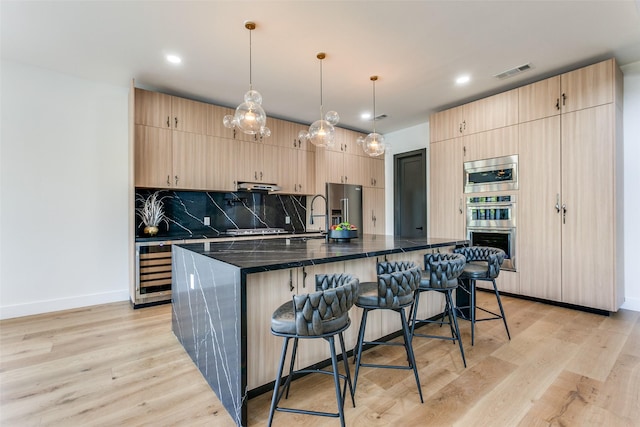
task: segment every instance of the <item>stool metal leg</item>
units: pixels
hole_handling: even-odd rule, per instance
[[[411,336],[404,309],[399,309],[400,314],[405,345],[406,352],[409,359],[409,362],[413,370],[416,381],[421,403],[424,403],[423,398],[419,377],[417,370],[415,359],[412,346]]]
[[[472,347],[474,344],[474,334],[476,319],[476,280],[472,279],[468,282],[470,282],[470,301],[471,331],[471,339]]]
[[[275,382],[273,395],[269,413],[268,426],[271,426],[275,410],[280,399],[281,395],[279,391],[284,364],[290,338],[286,337],[284,339],[280,362],[279,364],[278,371]]]
[[[298,338],[294,338],[294,340],[291,358],[290,365],[289,373],[287,379],[285,383],[285,399],[288,399],[289,392],[292,379],[292,373],[294,369],[294,365],[296,358],[298,343]]]
[[[499,307],[502,319],[508,336],[509,341],[510,339],[510,334],[505,315],[501,301],[500,295],[497,287],[495,279],[493,280],[492,281],[494,290]]]
[[[334,336],[326,338],[329,342],[330,348],[333,371],[334,382],[335,386],[336,396],[338,408],[338,412],[341,424],[341,427],[345,427],[344,412],[344,404],[343,395],[340,388],[340,381],[338,369],[338,365],[336,353],[335,348],[335,340]],[[346,383],[345,385],[345,393],[346,391]]]
[[[355,371],[354,375],[353,386],[354,394],[357,387],[357,383],[359,371],[360,366],[361,362],[362,351],[364,339],[366,323],[368,312],[369,311],[367,308],[363,308],[363,313],[359,333],[358,337],[357,350],[355,357]]]
[[[343,333],[339,333],[339,337],[342,351],[343,365],[344,363],[346,381],[345,379],[345,389],[347,384],[349,388],[352,400],[353,407],[355,408],[355,394],[350,373],[349,365],[344,341]],[[344,394],[346,397],[346,389]]]
[[[454,330],[454,337],[458,342],[460,351],[464,366],[466,369],[466,359],[464,353],[459,327],[455,310],[453,303],[452,290],[448,290],[446,293],[446,296],[448,308],[449,321],[451,325]]]

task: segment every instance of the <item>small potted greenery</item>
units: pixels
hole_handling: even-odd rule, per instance
[[[167,226],[168,229],[169,224],[165,216],[164,207],[162,200],[166,197],[160,197],[160,191],[156,191],[145,198],[137,194],[136,201],[141,202],[142,206],[137,208],[136,209],[136,213],[141,221],[141,225],[145,225],[143,231],[145,235],[153,236],[157,234],[160,223],[164,222]]]

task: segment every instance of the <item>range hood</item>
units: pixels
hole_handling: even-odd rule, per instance
[[[239,182],[237,186],[238,191],[262,192],[272,192],[281,190],[281,187],[274,184],[270,184],[249,182]]]

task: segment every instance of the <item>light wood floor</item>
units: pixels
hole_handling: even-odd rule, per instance
[[[608,317],[513,298],[503,297],[513,340],[508,341],[501,322],[485,322],[477,325],[476,346],[470,347],[468,322],[461,322],[469,367],[463,368],[457,347],[448,342],[416,337],[414,344],[425,401],[420,405],[412,372],[363,368],[358,383],[355,408],[345,405],[348,426],[640,426],[640,313],[623,310]],[[169,305],[132,310],[128,303],[116,303],[69,311],[0,321],[0,425],[5,426],[233,426],[233,422],[171,332],[171,314]],[[335,410],[333,388],[330,377],[315,375],[294,382],[288,405],[314,405],[315,410]],[[336,419],[277,413],[273,425],[339,426]],[[250,425],[266,425],[271,392],[249,401]],[[373,348],[364,354],[368,361],[402,363],[405,358],[400,347]],[[480,293],[479,298],[487,307],[491,306],[490,294]]]

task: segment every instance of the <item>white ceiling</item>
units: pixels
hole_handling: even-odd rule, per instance
[[[376,113],[389,116],[375,124],[378,132],[385,133],[427,121],[429,113],[613,56],[623,65],[640,60],[640,0],[562,1],[292,1],[1,1],[1,59],[38,66],[83,78],[127,87],[133,77],[138,86],[233,107],[238,105],[249,86],[249,31],[244,28],[245,20],[254,20],[258,26],[253,32],[253,87],[263,94],[263,106],[269,116],[309,123],[319,118],[320,94],[318,52],[328,53],[323,63],[324,110],[338,110],[342,126],[369,132],[373,123],[360,120],[360,113],[373,107],[371,75],[381,76],[376,84]],[[530,62],[533,69],[503,81],[493,77],[496,73]],[[168,65],[163,56],[168,53],[178,54],[184,59],[180,66]],[[471,83],[461,88],[453,80],[461,73],[471,74]]]

